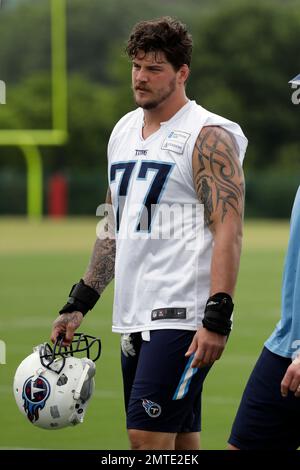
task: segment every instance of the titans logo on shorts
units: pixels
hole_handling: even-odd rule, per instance
[[[163,329],[150,332],[150,341],[143,341],[140,333],[131,333],[131,342],[136,354],[125,356],[122,352],[122,367],[126,413],[127,413],[127,428],[161,432],[199,432],[201,427],[201,396],[203,383],[210,367],[200,368],[191,368],[192,357],[186,358],[185,354],[196,332],[191,331]]]

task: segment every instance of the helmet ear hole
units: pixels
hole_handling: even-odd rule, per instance
[[[64,374],[62,374],[57,381],[57,385],[60,386],[61,386],[65,385],[68,381],[68,377]]]

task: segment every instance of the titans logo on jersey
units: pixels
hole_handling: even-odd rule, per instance
[[[48,398],[50,393],[50,384],[45,378],[41,376],[34,378],[34,376],[30,376],[24,383],[22,397],[24,401],[24,408],[28,418],[32,422],[36,422],[39,418],[39,410],[43,409]]]

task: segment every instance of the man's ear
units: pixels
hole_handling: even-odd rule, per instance
[[[183,64],[178,71],[178,83],[180,84],[184,84],[187,80],[189,76],[190,70],[187,64]]]

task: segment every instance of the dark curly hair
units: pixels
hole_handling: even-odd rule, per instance
[[[163,51],[169,63],[171,63],[176,71],[184,64],[190,66],[191,62],[192,48],[192,37],[187,30],[186,26],[176,19],[167,16],[147,21],[141,21],[135,25],[129,37],[125,51],[131,59],[135,58],[138,52],[142,51],[146,53],[151,52],[156,52]]]

